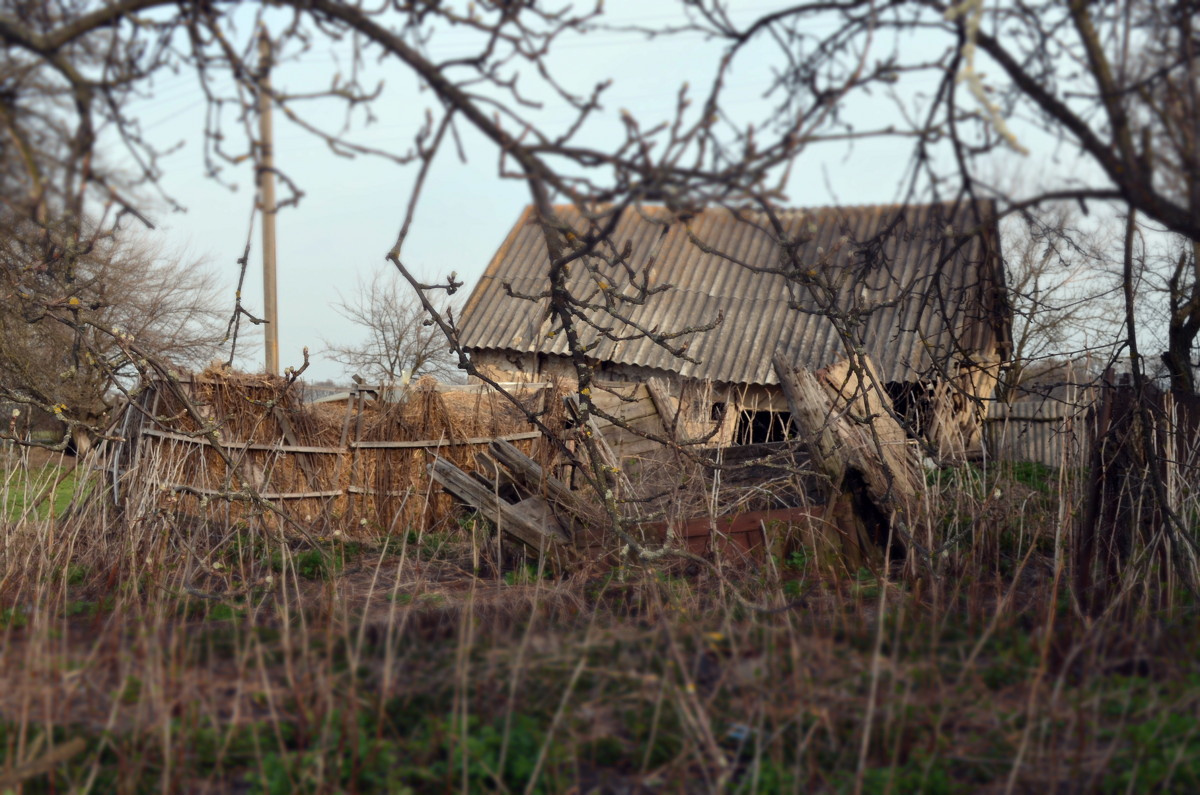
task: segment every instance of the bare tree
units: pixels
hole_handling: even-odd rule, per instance
[[[1079,356],[1107,358],[1119,333],[1117,291],[1112,274],[1105,271],[1111,242],[1102,239],[1102,230],[1081,227],[1078,214],[1070,204],[1051,204],[1038,214],[1026,213],[1008,219],[1004,232],[1006,277],[1013,317],[1012,352],[1003,384],[1006,395],[1024,387],[1029,377]]]
[[[0,392],[8,400],[34,406],[68,420],[74,446],[81,454],[89,448],[93,432],[104,425],[109,412],[119,397],[118,384],[131,384],[141,368],[140,356],[153,356],[180,368],[200,366],[216,354],[224,336],[224,321],[218,281],[213,272],[199,263],[166,256],[144,241],[125,243],[105,239],[94,241],[87,253],[76,258],[70,295],[51,307],[39,306],[29,295],[14,291],[0,299]],[[24,246],[19,235],[11,233],[5,237],[4,265],[10,271],[37,266],[20,257]],[[57,322],[53,311],[63,311],[72,322]]]
[[[336,345],[327,342],[326,355],[343,366],[347,375],[359,374],[374,383],[395,383],[424,374],[433,375],[444,381],[458,376],[456,364],[449,354],[445,336],[429,319],[424,309],[406,284],[393,272],[376,272],[369,281],[360,280],[350,297],[340,295],[335,307],[341,315],[352,322],[366,336],[358,344]]]
[[[1173,260],[1168,262],[1170,269],[1166,284],[1168,300],[1167,335],[1168,344],[1163,356],[1163,362],[1167,369],[1173,391],[1185,394],[1196,394],[1196,371],[1200,366],[1200,361],[1196,357],[1196,341],[1200,333],[1200,242],[1177,238]]]
[[[1152,4],[1145,5],[1143,24],[1148,32],[1146,48],[1137,63],[1137,77],[1144,82],[1143,101],[1153,134],[1147,136],[1148,157],[1156,157],[1155,179],[1195,215],[1200,215],[1200,37],[1195,26],[1196,9],[1192,3]],[[1168,298],[1166,350],[1162,356],[1174,391],[1187,394],[1196,393],[1196,341],[1200,334],[1200,240],[1194,235],[1178,235],[1166,259],[1164,286]]]

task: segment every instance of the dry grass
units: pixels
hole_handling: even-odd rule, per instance
[[[8,512],[0,548],[0,791],[199,792],[488,791],[511,792],[1091,791],[1190,790],[1200,785],[1200,678],[1195,596],[1185,587],[1183,557],[1161,554],[1168,537],[1135,538],[1119,552],[1107,609],[1089,613],[1073,590],[1074,516],[1082,501],[1081,474],[1031,467],[946,469],[926,477],[923,518],[911,530],[921,549],[875,570],[847,571],[802,543],[756,566],[706,568],[668,558],[648,566],[610,554],[616,568],[588,567],[554,580],[503,548],[491,525],[462,513],[427,485],[423,452],[361,449],[318,476],[371,485],[362,502],[303,516],[289,503],[298,528],[243,500],[180,493],[162,483],[202,483],[229,496],[229,468],[192,443],[146,445],[114,504],[108,475],[77,476],[76,500],[65,510]],[[406,400],[364,412],[358,440],[473,438],[527,428],[520,412],[490,396],[439,393],[419,385]],[[280,382],[211,375],[193,395],[229,437],[270,444],[283,432],[263,409],[277,402],[303,443],[341,438],[347,412],[313,411],[279,394]],[[661,495],[639,507],[673,516],[771,506],[777,495],[720,470],[670,457],[646,460],[641,489]],[[313,475],[295,461],[242,448],[239,462],[267,492]],[[5,504],[36,502],[55,479],[35,479],[28,451],[8,458]],[[1176,503],[1194,533],[1200,506],[1181,478]],[[193,431],[180,406],[161,401],[152,412]],[[469,468],[475,448],[457,445],[443,452]],[[552,464],[554,450],[525,443],[530,454]]]
[[[669,792],[1187,790],[1200,781],[1200,716],[1194,600],[1180,587],[1164,593],[1156,556],[1129,556],[1121,577],[1158,590],[1127,588],[1122,607],[1094,617],[1081,616],[1069,587],[1070,515],[1079,498],[1077,477],[1033,470],[1006,474],[963,468],[928,478],[931,513],[917,535],[934,553],[927,565],[897,560],[883,573],[819,570],[803,549],[755,569],[726,569],[720,575],[670,563],[574,573],[558,581],[498,554],[490,527],[463,517],[437,525],[375,527],[352,540],[334,526],[314,546],[252,512],[222,523],[219,500],[201,518],[181,519],[176,495],[151,489],[129,493],[120,512],[100,495],[56,521],[27,518],[6,523],[0,553],[0,743],[7,786],[20,774],[26,791],[335,792],[352,791]],[[421,408],[418,417],[436,417],[437,405]]]

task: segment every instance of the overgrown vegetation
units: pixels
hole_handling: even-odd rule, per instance
[[[162,494],[141,494],[119,515],[102,499],[55,521],[35,513],[7,513],[0,563],[0,744],[4,787],[23,781],[23,792],[247,791],[252,792],[430,791],[947,792],[982,789],[1184,790],[1200,781],[1200,674],[1193,597],[1182,589],[1086,618],[1078,610],[1065,574],[1079,474],[1042,469],[948,469],[928,481],[929,518],[919,532],[933,551],[927,566],[910,557],[881,570],[821,570],[803,547],[755,567],[714,571],[669,562],[577,571],[565,579],[552,579],[530,561],[494,558],[495,545],[477,543],[491,528],[471,516],[436,531],[404,530],[351,544],[336,536],[302,542],[255,515],[228,531],[199,521],[181,533]],[[1151,578],[1150,563],[1132,562],[1124,576]]]
[[[39,519],[62,516],[72,502],[78,485],[74,468],[74,459],[57,454],[35,456],[35,461],[31,461],[20,452],[11,450],[0,451],[0,461],[6,461],[3,469],[5,480],[4,488],[0,493],[0,504],[7,519],[13,522],[19,522],[27,515]]]

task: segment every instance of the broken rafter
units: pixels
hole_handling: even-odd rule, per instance
[[[429,468],[432,478],[452,495],[478,510],[484,517],[493,522],[504,532],[517,539],[539,557],[551,551],[565,550],[570,544],[568,533],[561,527],[545,498],[532,497],[515,504],[507,502],[473,477],[442,457],[436,457]]]

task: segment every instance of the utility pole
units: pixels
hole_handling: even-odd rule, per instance
[[[273,153],[272,103],[270,95],[270,72],[272,65],[272,49],[267,30],[265,26],[260,29],[259,46],[259,109],[260,131],[258,172],[262,219],[263,273],[266,371],[270,374],[279,375],[278,322],[276,271],[276,207]]]

